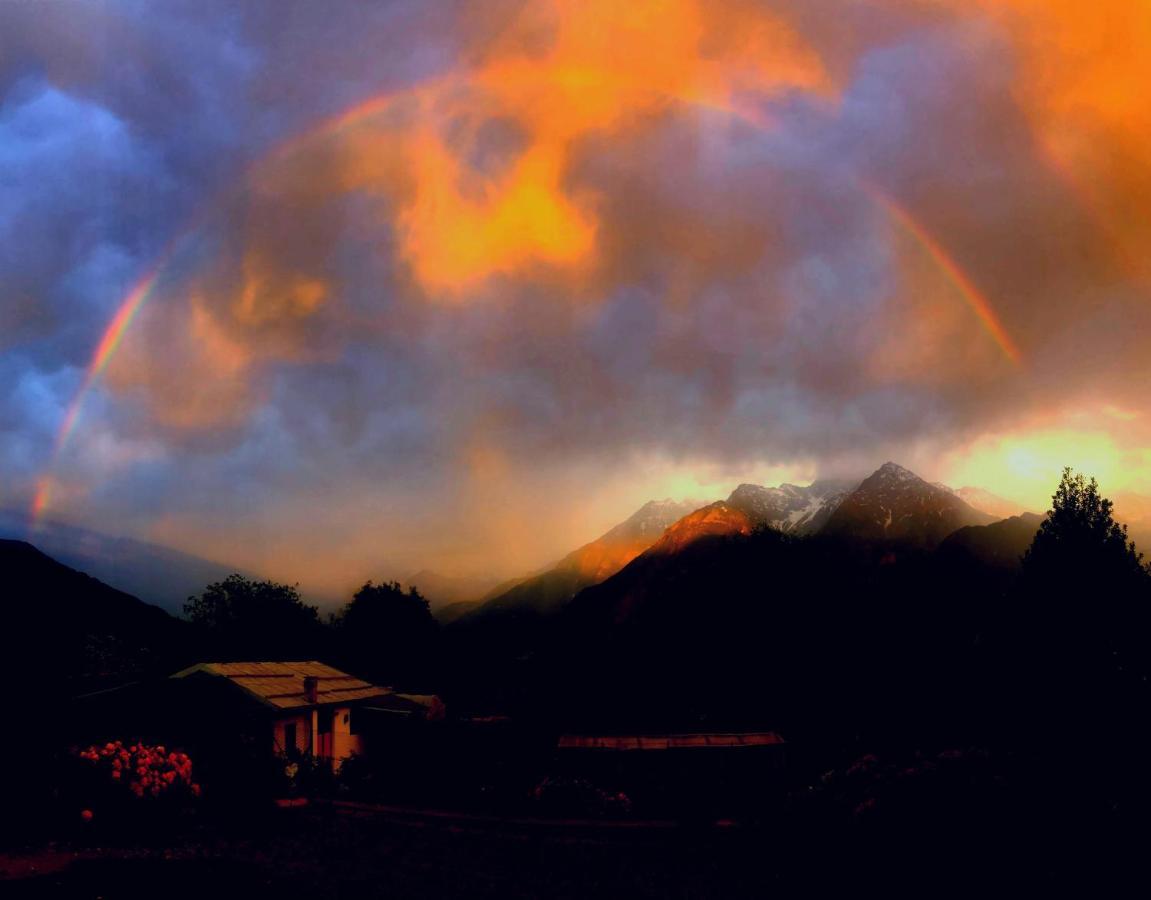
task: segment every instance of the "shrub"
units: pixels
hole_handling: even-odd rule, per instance
[[[563,816],[617,817],[629,815],[632,805],[627,795],[621,792],[615,793],[601,789],[586,780],[576,778],[547,776],[532,789],[531,798],[550,815]]]
[[[118,740],[74,750],[74,779],[65,786],[65,808],[72,808],[84,825],[151,826],[166,818],[176,818],[189,809],[201,795],[201,787],[193,778],[192,758],[180,751],[170,751],[162,745],[129,744]]]

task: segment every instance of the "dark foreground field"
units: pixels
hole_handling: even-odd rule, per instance
[[[206,828],[162,846],[130,841],[98,843],[85,839],[0,854],[0,895],[6,899],[58,897],[125,898],[291,897],[761,897],[818,890],[885,887],[932,894],[957,890],[1033,889],[1079,882],[1098,891],[1130,883],[1121,859],[1130,858],[1118,844],[1090,852],[1072,842],[1035,842],[1026,834],[975,835],[850,833],[827,835],[783,833],[770,827],[751,829],[721,823],[687,826],[666,822],[593,823],[490,819],[409,812],[315,807],[279,811],[265,818]]]

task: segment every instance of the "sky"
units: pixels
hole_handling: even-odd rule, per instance
[[[1151,103],[1151,6],[1129,0],[631,0],[303,2],[296,0],[33,0],[0,4],[0,506],[168,545],[323,590],[427,567],[451,574],[511,574],[536,568],[603,532],[650,498],[716,500],[744,480],[766,484],[869,472],[889,458],[950,485],[977,485],[1041,511],[1066,464],[1098,476],[1105,493],[1151,494]]]

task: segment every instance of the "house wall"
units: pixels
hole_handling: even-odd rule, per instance
[[[313,715],[310,710],[303,713],[276,719],[273,724],[273,749],[276,754],[286,754],[290,748],[285,745],[284,725],[295,724],[296,731],[295,749],[300,753],[307,753],[312,749],[313,729]]]
[[[318,756],[328,756],[336,762],[364,752],[363,737],[350,732],[351,710],[348,706],[333,709],[332,731],[330,736],[319,733],[319,715],[317,710],[309,710],[295,715],[282,717],[275,720],[273,728],[274,753],[281,754],[287,751],[284,742],[284,725],[296,724],[296,750],[301,753],[313,752]]]
[[[361,735],[351,734],[350,729],[351,709],[344,707],[334,710],[332,755],[335,760],[342,760],[354,755],[363,754],[363,744]]]

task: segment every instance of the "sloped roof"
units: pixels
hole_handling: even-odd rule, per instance
[[[778,745],[784,744],[782,737],[774,732],[755,733],[701,733],[654,735],[612,735],[604,736],[566,735],[559,737],[559,749],[583,749],[629,751],[652,750],[755,747]]]
[[[318,661],[286,662],[248,662],[202,663],[175,673],[172,678],[180,678],[199,673],[225,678],[262,703],[280,709],[288,709],[355,702],[386,697],[393,693],[390,689],[371,684]],[[304,691],[304,680],[306,676],[316,677],[317,681],[317,700],[315,704],[309,702]]]

